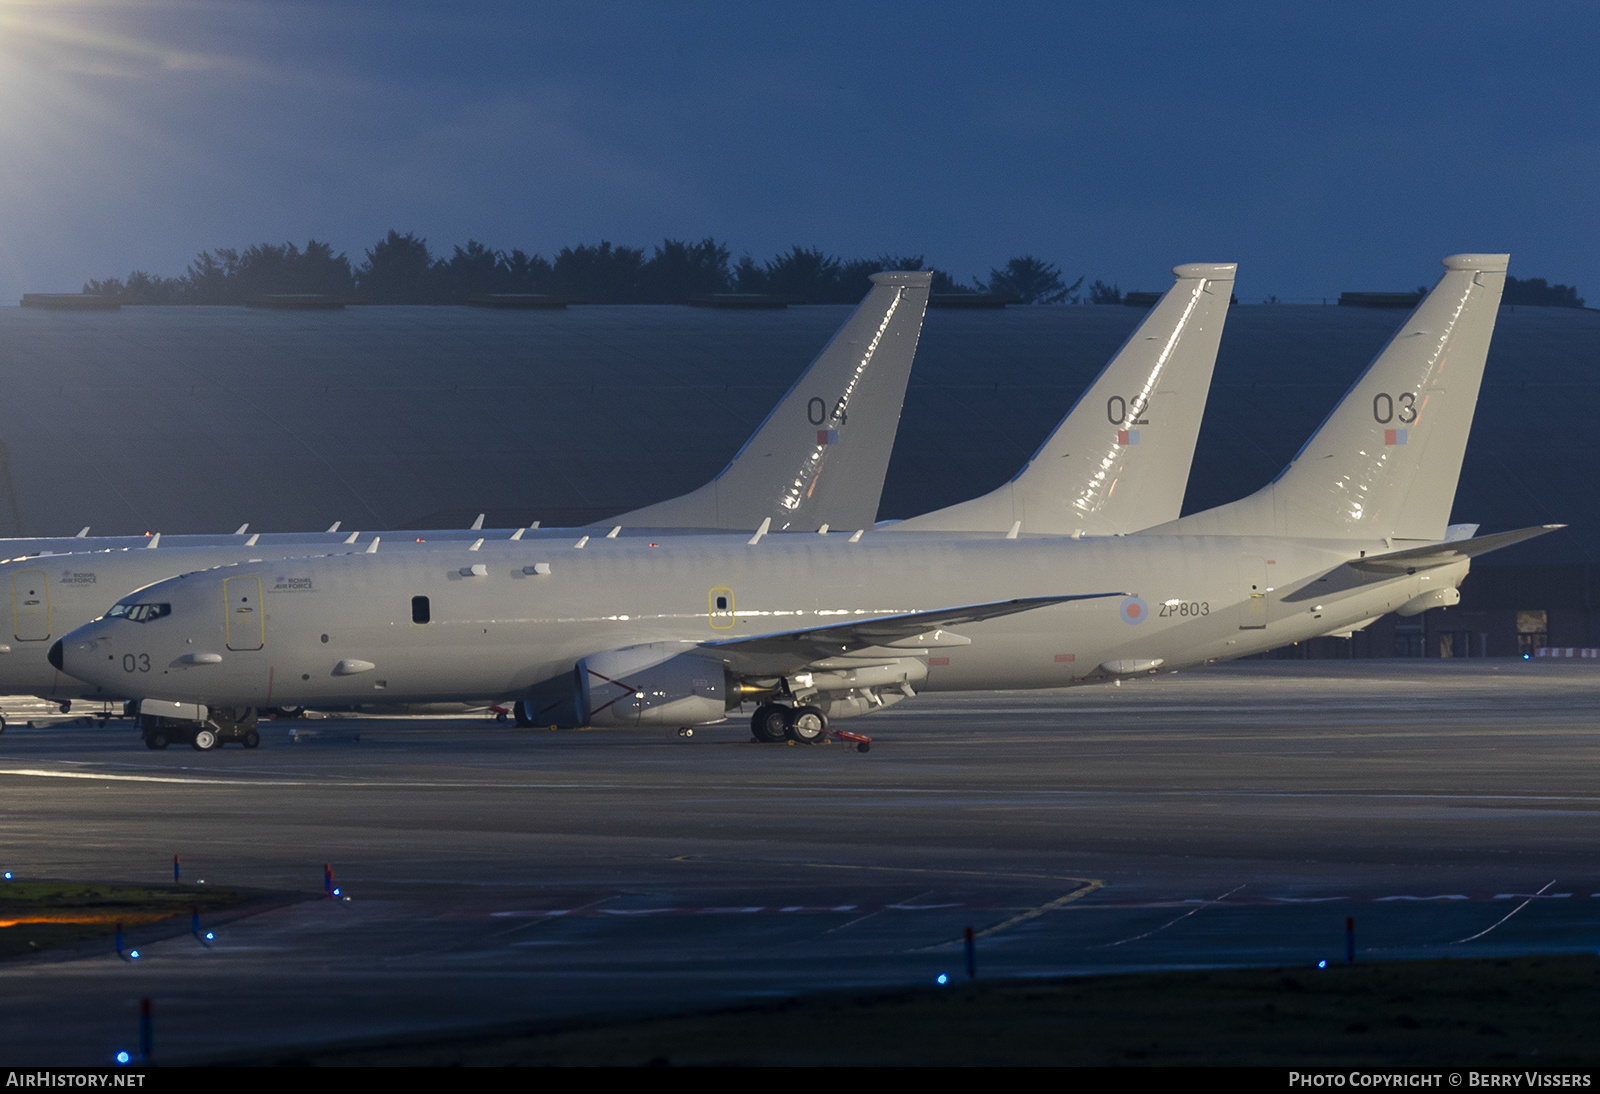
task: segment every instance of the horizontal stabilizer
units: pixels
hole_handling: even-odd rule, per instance
[[[1401,573],[1441,566],[1501,549],[1565,527],[1560,524],[1551,524],[1429,545],[1353,560],[1349,564],[1352,568],[1377,573]]]
[[[1075,601],[1128,595],[1120,592],[1033,597],[898,614],[869,617],[780,632],[701,643],[703,649],[749,671],[783,672],[823,658],[840,656],[855,650],[881,646],[943,628],[1007,616],[1053,605]]]

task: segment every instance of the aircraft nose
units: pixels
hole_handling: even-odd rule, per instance
[[[47,659],[52,666],[59,671],[63,670],[64,661],[63,648],[63,642],[59,640],[51,646],[47,654]]]

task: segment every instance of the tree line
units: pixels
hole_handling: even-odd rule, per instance
[[[881,271],[930,269],[920,254],[848,259],[798,245],[761,263],[747,254],[734,261],[727,245],[709,237],[698,242],[665,239],[648,255],[641,249],[602,243],[563,248],[551,259],[517,250],[495,250],[473,239],[447,256],[432,254],[425,239],[391,230],[368,251],[359,267],[324,241],[309,240],[303,250],[291,242],[201,252],[183,275],[170,278],[135,270],[124,279],[88,280],[82,290],[130,304],[240,304],[279,294],[315,294],[375,304],[460,304],[496,294],[539,294],[592,303],[635,304],[681,304],[706,296],[732,293],[770,295],[808,304],[858,303],[871,288],[869,275]],[[964,284],[933,268],[933,292],[949,294],[996,293],[1027,304],[1077,303],[1083,278],[1068,286],[1056,265],[1026,254]]]

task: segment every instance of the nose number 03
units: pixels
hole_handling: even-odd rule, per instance
[[[151,671],[151,662],[148,654],[135,655],[130,653],[124,655],[122,659],[122,667],[126,673],[147,672]]]

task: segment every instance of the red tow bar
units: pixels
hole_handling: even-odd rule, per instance
[[[872,739],[867,736],[844,730],[832,730],[832,736],[836,739],[842,741],[848,746],[853,746],[854,750],[863,753],[869,751]]]

